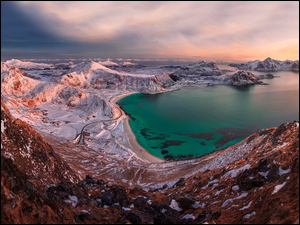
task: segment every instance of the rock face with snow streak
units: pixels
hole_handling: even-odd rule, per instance
[[[161,76],[151,75],[138,75],[123,73],[110,69],[98,63],[94,62],[84,62],[75,67],[70,70],[61,78],[60,82],[65,85],[78,88],[108,89],[115,90],[122,90],[145,93],[152,93],[166,91],[166,87],[171,89],[177,83],[167,74]]]
[[[222,73],[214,62],[210,62],[201,61],[194,63],[187,66],[182,66],[176,71],[172,74],[177,75],[182,77],[189,76],[218,76],[222,74]]]
[[[246,62],[247,63],[233,63],[229,64],[229,66],[236,67],[239,69],[244,70],[263,71],[299,71],[299,60],[291,61],[293,60],[284,60],[286,61],[275,60],[269,57],[262,61],[258,60]]]

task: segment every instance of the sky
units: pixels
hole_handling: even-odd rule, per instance
[[[268,57],[279,60],[299,60],[299,1],[1,1],[1,61],[13,58],[77,58],[96,57],[101,58],[174,59],[187,59],[237,61],[263,60]]]

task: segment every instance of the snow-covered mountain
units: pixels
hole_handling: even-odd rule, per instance
[[[159,76],[154,75],[132,74],[123,72],[119,72],[108,68],[98,63],[92,61],[90,62],[84,62],[79,64],[68,71],[61,77],[60,83],[69,86],[79,88],[106,89],[115,90],[122,90],[138,92],[147,93],[152,93],[166,91],[166,88],[172,88],[177,83],[167,74]]]
[[[27,69],[33,70],[49,68],[53,68],[56,67],[52,64],[40,63],[29,62],[25,62],[17,59],[12,59],[5,62],[8,66],[13,67],[11,66],[16,67],[22,69]]]
[[[239,71],[231,75],[230,75],[222,77],[223,82],[227,85],[240,86],[250,85],[257,84],[263,84],[263,82],[258,79],[253,73],[245,71]]]
[[[257,60],[251,61],[244,63],[233,63],[229,64],[229,66],[236,67],[239,69],[244,70],[263,71],[299,71],[299,60],[291,61],[293,60],[284,60],[286,61],[275,60],[269,57],[263,61]]]
[[[120,65],[117,63],[113,62],[109,60],[103,62],[99,61],[99,63],[102,65],[108,67],[117,67]]]

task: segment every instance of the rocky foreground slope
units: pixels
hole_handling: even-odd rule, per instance
[[[185,164],[177,166],[177,181],[171,185],[164,185],[159,188],[146,188],[117,183],[112,181],[113,174],[109,173],[97,174],[77,168],[75,173],[58,155],[66,154],[67,149],[59,151],[47,143],[44,138],[40,135],[26,123],[12,117],[2,100],[1,108],[1,223],[64,223],[68,224],[77,223],[82,224],[101,223],[108,224],[122,223],[145,224],[186,224],[217,223],[228,224],[235,223],[242,224],[246,223],[263,224],[299,223],[299,122],[281,124],[278,128],[261,129],[241,142],[222,151],[216,152],[198,161],[189,161]],[[212,160],[222,153],[220,160],[225,160],[226,156],[234,151],[243,152],[239,158],[231,162],[215,163],[213,167],[204,167]],[[127,167],[127,173],[131,171],[132,175],[137,172],[137,168]],[[85,175],[85,179],[80,180],[76,174]],[[80,154],[76,153],[79,159],[84,156],[84,151]],[[164,174],[160,169],[155,172]],[[148,177],[153,183],[155,178]]]

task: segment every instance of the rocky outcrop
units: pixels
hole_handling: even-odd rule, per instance
[[[286,61],[275,60],[269,57],[262,61],[258,60],[246,62],[247,63],[233,63],[229,64],[229,66],[236,67],[241,70],[245,70],[262,71],[299,71],[299,60],[291,61],[293,60],[284,60]]]

